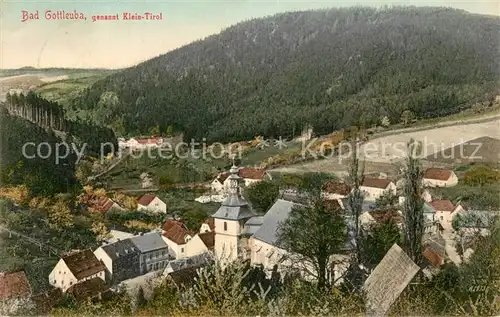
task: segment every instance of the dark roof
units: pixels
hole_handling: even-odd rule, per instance
[[[195,279],[198,275],[198,269],[202,266],[195,266],[191,267],[185,268],[169,273],[168,275],[173,282],[178,287],[184,286],[188,286],[192,285],[195,281]]]
[[[207,265],[213,262],[213,253],[209,252],[206,252],[193,256],[170,261],[168,262],[166,270],[176,271],[190,267],[198,267]]]
[[[50,312],[55,305],[59,303],[63,296],[62,290],[58,288],[53,288],[48,291],[32,296],[32,299],[35,304],[37,313],[45,315]]]
[[[221,207],[211,216],[214,218],[224,219],[231,220],[236,220],[249,219],[255,215],[250,208],[245,200],[238,194],[230,194],[227,198],[221,205]]]
[[[425,171],[423,178],[428,179],[442,180],[445,181],[449,179],[452,173],[452,171],[448,169],[436,168],[430,168]]]
[[[105,281],[98,277],[96,277],[91,279],[75,284],[68,288],[67,292],[73,295],[76,299],[81,300],[87,299],[87,298],[96,296],[101,293],[101,294],[107,292],[110,288],[106,285]]]
[[[26,275],[24,271],[19,271],[10,273],[0,272],[0,299],[3,300],[12,298],[23,297],[28,297],[31,293],[31,287]]]
[[[102,246],[102,248],[111,259],[114,260],[120,257],[122,257],[131,254],[138,254],[141,252],[140,251],[130,239],[124,239],[126,240],[121,240],[108,245]]]
[[[263,219],[263,223],[253,236],[255,238],[271,245],[277,245],[277,231],[279,224],[287,219],[293,207],[298,204],[292,202],[281,199],[278,199],[270,208],[265,215]]]
[[[143,195],[138,201],[138,204],[145,206],[148,206],[156,197],[156,195],[149,194],[145,194],[147,195]]]
[[[343,182],[335,181],[330,181],[324,185],[323,190],[328,193],[343,195],[348,195],[351,191],[351,186]]]
[[[130,238],[133,243],[138,248],[141,253],[144,253],[164,248],[168,248],[168,246],[162,238],[160,234],[155,232],[151,232],[146,234],[141,235]]]
[[[104,265],[101,261],[100,262],[91,250],[87,248],[87,250],[77,252],[66,255],[61,258],[66,264],[69,269],[76,278],[78,280],[88,277],[106,269]]]
[[[437,211],[447,211],[451,212],[456,208],[450,200],[434,200],[428,203]]]
[[[230,173],[229,172],[226,172],[219,174],[217,178],[218,181],[222,184],[224,183],[226,179],[230,176]]]
[[[215,242],[215,232],[213,231],[209,232],[207,232],[198,234],[198,235],[202,241],[209,250],[211,250],[214,248]]]
[[[403,223],[403,216],[399,213],[397,208],[393,207],[385,207],[387,208],[378,209],[373,211],[369,211],[369,213],[374,219],[377,223],[384,223],[388,222],[392,220],[394,223],[398,224]]]
[[[323,201],[324,205],[327,210],[337,212],[342,213],[343,209],[341,204],[340,204],[339,200],[335,199],[331,199],[333,200],[325,200]]]
[[[377,188],[386,189],[389,185],[391,182],[392,181],[388,179],[384,179],[374,178],[364,177],[362,184],[362,186],[366,187],[370,187]]]

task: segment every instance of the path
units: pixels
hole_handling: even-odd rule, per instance
[[[10,229],[2,225],[0,225],[0,231],[7,232],[9,233],[10,238],[13,234],[14,235],[22,239],[27,241],[32,244],[36,245],[40,248],[40,252],[43,249],[47,249],[50,257],[51,254],[58,255],[62,253],[62,252],[56,248],[23,234],[16,231]]]
[[[110,171],[126,158],[131,154],[131,151],[126,149],[124,154],[120,152],[120,154],[119,156],[114,158],[115,162],[111,163],[105,170],[95,175],[91,176],[90,175],[87,179],[87,181],[91,181],[109,172]]]
[[[444,231],[442,235],[445,241],[445,247],[446,253],[452,262],[453,262],[457,265],[460,265],[462,261],[460,256],[456,250],[455,243],[454,234],[449,231]]]

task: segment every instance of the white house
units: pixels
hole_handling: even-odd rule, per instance
[[[430,203],[426,202],[424,202],[423,207],[424,220],[428,223],[433,223],[437,220],[436,217],[436,212],[434,208]]]
[[[344,198],[351,192],[352,188],[349,185],[343,182],[337,181],[330,181],[323,186],[322,192],[323,198],[331,200]]]
[[[186,243],[186,252],[187,257],[190,257],[204,253],[214,250],[215,240],[215,232],[206,232],[197,234],[191,239]]]
[[[93,278],[98,277],[105,281],[106,266],[99,260],[97,258],[91,250],[83,250],[85,251],[80,251],[69,254],[62,257],[49,275],[49,284],[57,288],[59,288],[64,292],[73,285]]]
[[[450,200],[435,200],[428,203],[433,207],[435,211],[436,219],[440,223],[444,230],[451,231],[452,229],[452,220],[454,216],[464,210],[462,206],[459,204],[455,206],[453,204]]]
[[[458,184],[458,178],[452,170],[439,168],[430,168],[425,171],[423,178],[423,185],[429,187],[450,187],[454,186]]]
[[[188,256],[187,247],[187,243],[191,240],[194,235],[186,228],[182,222],[176,220],[168,219],[163,226],[162,233],[162,237],[165,242],[168,246],[168,250],[170,255],[175,258],[178,259]]]
[[[370,201],[374,201],[381,196],[386,193],[390,193],[394,195],[396,194],[396,186],[393,182],[388,179],[384,179],[372,178],[364,177],[362,184],[361,183],[360,189],[364,194],[365,200]]]
[[[200,233],[211,232],[213,232],[215,229],[215,225],[214,218],[210,218],[206,220],[205,220],[203,224],[201,225],[200,229]]]
[[[165,213],[167,212],[167,208],[166,203],[161,200],[160,198],[153,194],[146,194],[141,197],[138,201],[138,205],[137,209],[139,210],[148,211],[154,213]]]
[[[244,185],[247,186],[265,180],[272,180],[271,175],[263,169],[253,168],[239,168],[237,173],[239,177],[243,180]],[[210,186],[212,191],[216,193],[221,193],[229,191],[230,183],[229,176],[232,174],[225,172],[225,173],[221,173],[211,182]]]

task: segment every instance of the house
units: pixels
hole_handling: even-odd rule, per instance
[[[347,184],[343,182],[337,181],[331,181],[329,182],[328,182],[324,185],[322,191],[323,189],[322,194],[325,199],[340,199],[345,197],[351,192],[352,188]]]
[[[29,282],[26,275],[25,271],[21,270],[16,272],[0,272],[0,301],[12,300],[19,299],[24,299],[29,298],[32,294],[32,290]]]
[[[108,281],[112,284],[116,284],[122,281],[136,277],[141,275],[140,266],[140,258],[141,252],[129,238],[117,241],[113,243],[102,246],[95,250],[94,254],[99,260],[103,262],[107,270],[106,279]]]
[[[138,205],[137,209],[151,212],[156,213],[166,213],[167,211],[167,207],[165,202],[164,202],[154,194],[146,194],[148,195],[143,195],[138,201]]]
[[[80,301],[91,299],[101,300],[104,298],[108,298],[113,294],[105,282],[101,278],[96,277],[77,284],[71,286],[66,292],[66,293],[74,296],[74,298]]]
[[[433,206],[429,203],[428,202],[424,202],[423,207],[424,220],[428,223],[434,223],[436,220],[436,211]]]
[[[162,233],[162,237],[165,242],[168,246],[168,251],[171,256],[177,259],[187,256],[187,249],[186,245],[190,239],[195,235],[189,231],[182,222],[175,220],[169,219],[164,223]]]
[[[441,266],[445,263],[446,254],[445,241],[439,234],[431,236],[432,237],[423,241],[422,247],[423,251],[422,253],[424,260],[424,265],[429,265],[435,268],[439,268]]]
[[[106,267],[94,254],[90,249],[87,250],[74,252],[63,256],[61,258],[49,275],[49,284],[60,289],[64,292],[73,285],[96,277],[100,278],[105,282]]]
[[[184,258],[170,261],[164,271],[162,276],[167,276],[169,273],[181,270],[186,268],[206,266],[212,264],[214,260],[213,253],[211,252],[207,252],[193,256]]]
[[[215,231],[210,231],[212,232],[198,233],[191,239],[186,243],[186,253],[188,257],[194,256],[200,254],[208,252],[213,252],[215,243]]]
[[[401,212],[397,208],[393,207],[387,207],[385,208],[379,209],[371,211],[366,211],[361,214],[359,218],[360,222],[360,225],[366,228],[372,225],[377,224],[382,224],[387,222],[392,221],[401,228],[404,220]]]
[[[150,148],[157,148],[163,144],[163,138],[155,137],[154,136],[150,138],[132,138],[126,141],[119,142],[119,147],[122,148],[128,148],[132,150],[142,150]]]
[[[96,211],[104,214],[108,212],[113,209],[120,210],[124,210],[122,207],[108,197],[102,197],[96,202],[95,206],[91,207]]]
[[[111,229],[109,233],[109,236],[104,240],[104,244],[108,244],[118,242],[116,241],[124,240],[130,238],[134,236],[134,234],[128,232]]]
[[[265,180],[272,180],[272,176],[263,169],[253,168],[239,168],[237,173],[239,177],[243,180],[244,186],[248,186],[255,183]],[[210,187],[213,192],[220,193],[227,192],[230,186],[230,182],[229,177],[231,173],[224,172],[226,173],[221,173],[211,182]]]
[[[211,232],[213,232],[215,229],[215,225],[214,218],[210,218],[206,220],[205,220],[203,224],[201,225],[200,229],[200,233]]]
[[[180,289],[180,288],[192,286],[195,282],[198,275],[198,271],[203,267],[200,266],[192,266],[194,267],[189,267],[168,273],[165,279],[171,282]]]
[[[423,178],[423,185],[427,187],[450,187],[454,186],[458,184],[458,178],[452,170],[439,168],[430,168],[425,171]]]
[[[434,208],[437,222],[439,221],[444,230],[448,231],[452,230],[452,220],[455,215],[463,210],[463,207],[459,204],[455,206],[450,200],[434,200],[428,203]]]
[[[153,232],[150,233],[142,234],[129,239],[136,247],[140,253],[139,262],[140,274],[142,275],[152,271],[163,270],[166,266],[171,257],[169,253],[169,247],[165,241],[164,241],[159,233]]]
[[[391,180],[387,179],[374,178],[364,177],[360,189],[364,193],[366,201],[374,201],[381,196],[386,193],[390,193],[394,195],[396,194],[396,186]]]
[[[455,213],[452,217],[452,223],[456,222],[455,226],[460,236],[473,236],[479,234],[485,236],[490,234],[490,228],[491,224],[495,222],[500,217],[500,213],[498,212],[487,210],[464,210],[464,209],[459,212]]]

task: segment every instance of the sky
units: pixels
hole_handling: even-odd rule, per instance
[[[109,68],[129,67],[194,41],[219,32],[225,28],[248,19],[267,16],[281,12],[358,5],[377,7],[387,5],[443,6],[461,9],[474,13],[500,16],[499,0],[469,0],[461,1],[439,0],[356,0],[352,1],[344,0],[301,1],[269,0],[143,0],[54,0],[50,1],[38,0],[0,0],[0,69],[15,68],[27,66],[40,67]],[[84,13],[87,20],[46,20],[45,15],[46,10]],[[124,12],[143,14],[149,12],[157,14],[162,13],[162,20],[139,21],[123,20],[122,16]],[[92,15],[111,15],[119,13],[120,21],[100,21],[92,22]],[[21,21],[23,11],[40,14],[38,20]]]

